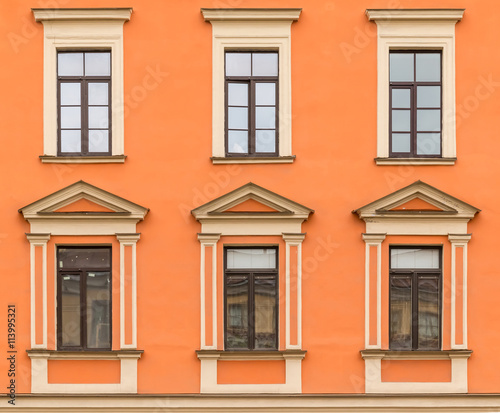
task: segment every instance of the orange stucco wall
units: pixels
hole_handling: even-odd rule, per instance
[[[0,80],[0,139],[2,143],[0,220],[1,306],[17,305],[18,393],[30,392],[30,360],[24,351],[30,348],[30,249],[25,234],[31,230],[17,209],[81,179],[151,209],[147,218],[136,227],[142,238],[137,244],[138,348],[145,350],[138,364],[138,393],[199,393],[201,365],[194,352],[200,347],[200,245],[196,236],[201,228],[189,211],[250,181],[316,210],[304,225],[302,304],[303,313],[302,348],[308,351],[302,365],[302,388],[304,393],[363,393],[364,363],[359,353],[364,347],[364,223],[351,211],[420,179],[482,210],[469,224],[468,232],[473,234],[468,246],[468,340],[473,353],[468,363],[469,391],[473,393],[500,393],[500,361],[497,356],[500,279],[496,262],[500,173],[499,153],[500,54],[495,52],[500,32],[498,21],[500,3],[494,0],[371,0],[352,2],[340,0],[192,0],[186,1],[60,0],[54,2],[20,0],[0,2]],[[31,7],[53,7],[56,2],[58,7],[134,7],[132,19],[124,25],[125,164],[41,164],[39,156],[43,154],[43,25],[34,22]],[[292,25],[291,61],[294,164],[244,165],[215,165],[210,161],[212,141],[212,28],[200,15],[200,7],[303,7],[301,18]],[[374,23],[369,23],[363,11],[368,8],[417,8],[466,8],[464,19],[456,25],[457,163],[453,166],[376,166],[376,66],[377,46]],[[96,240],[85,237],[53,237],[48,243],[48,346],[55,349],[54,244],[100,242],[113,247],[113,349],[117,349],[119,336],[118,243],[114,237]],[[450,253],[446,237],[388,239],[382,245],[382,274],[388,274],[388,248],[391,243],[442,243],[445,255]],[[280,238],[222,237],[216,253],[221,264],[223,245],[241,243],[266,243],[280,247],[280,265],[284,262],[284,241]],[[284,272],[280,266],[280,325],[284,326]],[[382,307],[382,345],[388,346],[387,305]],[[218,304],[222,303],[222,268],[218,265]],[[387,277],[382,280],[382,303],[387,303]],[[156,85],[146,90],[142,82],[153,77]],[[0,372],[8,369],[6,358],[0,356]],[[7,387],[7,374],[0,374],[0,386]],[[444,334],[442,348],[449,348],[450,337]],[[222,328],[217,329],[219,347],[223,344]],[[280,330],[280,347],[285,342],[284,331]],[[449,262],[444,268],[444,278],[449,277]],[[0,351],[5,345],[5,334],[1,340]]]

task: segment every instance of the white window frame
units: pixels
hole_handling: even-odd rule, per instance
[[[201,9],[204,19],[212,24],[213,47],[212,54],[212,87],[213,91],[212,110],[212,160],[213,164],[224,163],[292,163],[295,158],[292,154],[292,125],[291,102],[291,23],[299,18],[302,9]],[[279,134],[278,157],[226,157],[225,150],[225,97],[224,86],[225,82],[224,63],[225,52],[232,50],[274,50],[279,52],[279,107],[278,111],[279,121]]]
[[[32,9],[36,22],[42,22],[44,27],[43,100],[43,148],[44,154],[40,157],[43,163],[123,163],[125,159],[124,152],[124,86],[123,63],[123,24],[129,20],[132,12],[132,8],[118,8],[116,9]],[[109,50],[111,54],[111,132],[112,136],[111,141],[112,152],[111,156],[57,156],[57,111],[57,51],[76,49],[86,50],[90,49]]]
[[[380,165],[410,164],[415,165],[423,164],[428,165],[453,165],[456,160],[456,120],[455,97],[455,24],[462,19],[465,9],[405,9],[389,10],[369,9],[365,11],[369,20],[377,23],[377,154],[376,163]],[[389,158],[389,53],[394,50],[441,50],[442,59],[442,157],[430,158]]]

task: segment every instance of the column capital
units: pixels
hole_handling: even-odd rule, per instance
[[[294,243],[301,244],[304,239],[306,235],[306,233],[282,233],[282,237],[285,242],[289,243]]]
[[[386,237],[387,233],[363,233],[362,235],[362,239],[367,243],[380,243],[384,241]]]
[[[46,243],[49,241],[51,234],[49,233],[26,233],[27,240],[31,243]]]
[[[217,243],[219,241],[221,234],[219,233],[198,233],[198,240],[203,244],[213,243]]]
[[[132,243],[134,244],[138,242],[140,238],[141,233],[116,233],[117,240],[121,243]]]
[[[451,243],[456,244],[454,243],[463,244],[467,244],[468,242],[471,238],[472,234],[448,234],[448,239],[450,242]]]

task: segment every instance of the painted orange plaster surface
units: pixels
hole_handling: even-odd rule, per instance
[[[415,198],[401,205],[391,209],[393,211],[438,211],[442,210],[442,209],[423,200],[419,198]]]
[[[142,237],[137,246],[138,347],[145,353],[138,363],[138,393],[143,394],[192,394],[200,391],[200,362],[194,352],[200,348],[200,244],[196,236],[202,228],[189,211],[251,181],[316,211],[304,225],[302,305],[303,311],[303,349],[308,351],[302,365],[302,391],[307,394],[364,392],[364,362],[359,353],[365,342],[365,244],[361,236],[367,226],[351,211],[420,180],[483,210],[468,224],[467,231],[473,234],[468,246],[468,345],[474,352],[468,363],[468,388],[470,393],[500,393],[499,329],[494,327],[500,318],[497,243],[500,222],[499,161],[500,54],[495,52],[500,34],[500,1],[488,0],[399,0],[396,8],[466,8],[464,19],[455,26],[457,159],[455,166],[415,165],[377,166],[373,159],[377,156],[377,43],[374,23],[368,21],[363,10],[390,8],[387,0],[358,2],[313,0],[243,0],[236,2],[133,0],[63,0],[56,7],[79,8],[132,6],[135,12],[124,26],[125,163],[121,164],[43,164],[38,157],[43,154],[43,24],[35,22],[30,8],[43,6],[41,1],[0,1],[0,50],[2,54],[1,78],[0,123],[5,155],[1,161],[0,244],[1,277],[7,287],[0,290],[0,307],[15,303],[18,315],[17,334],[19,380],[17,393],[30,393],[31,361],[24,351],[31,348],[30,247],[25,235],[31,228],[18,209],[80,180],[151,209],[147,217],[136,226]],[[290,164],[213,165],[212,161],[212,26],[200,15],[200,7],[284,8],[303,7],[301,18],[291,26],[292,146],[296,160]],[[47,247],[47,313],[48,349],[56,350],[55,245],[111,245],[113,250],[112,307],[113,350],[120,349],[119,245],[114,234],[100,237],[52,236]],[[279,234],[272,237],[222,236],[217,246],[217,344],[223,350],[223,245],[278,245],[280,250],[279,307],[279,346],[284,350],[285,322],[284,242]],[[382,245],[382,348],[388,348],[388,250],[393,245],[443,245],[443,285],[450,286],[451,256],[448,238],[411,236],[386,238]],[[443,288],[443,349],[450,349],[451,293],[448,287]],[[250,376],[254,363],[248,363],[225,378]],[[96,212],[93,206],[79,202],[71,207]],[[263,212],[253,203],[239,208]],[[7,387],[7,375],[1,374],[0,387]],[[7,371],[7,361],[1,358],[0,371]],[[414,201],[405,207],[423,207]]]
[[[249,199],[233,207],[228,209],[223,212],[276,212],[276,210],[253,199]]]
[[[70,204],[60,208],[54,212],[83,212],[81,211],[90,212],[113,212],[112,210],[101,205],[95,203],[86,199],[82,198],[82,199],[76,201]]]
[[[451,382],[451,361],[447,360],[382,360],[381,365],[381,372],[382,382]]]
[[[266,361],[262,360],[258,361],[217,361],[217,384],[280,384],[285,383],[285,361],[275,360]]]
[[[103,384],[106,383],[120,383],[120,361],[110,360],[48,360],[48,382],[53,384],[66,383],[82,384],[97,383]]]

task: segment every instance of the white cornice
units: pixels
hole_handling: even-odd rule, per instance
[[[202,8],[201,12],[206,22],[207,21],[256,21],[260,20],[265,21],[290,21],[290,22],[298,20],[302,10],[301,8],[252,8],[254,9],[242,8],[237,9],[229,8]]]
[[[51,21],[86,20],[116,20],[125,22],[129,20],[132,12],[132,8],[70,8],[64,9],[42,8],[32,8],[32,11],[37,22]]]
[[[441,20],[439,21],[448,20],[454,23],[462,19],[465,9],[366,9],[366,15],[370,21],[388,20],[393,21],[403,20],[405,21],[428,20]]]

